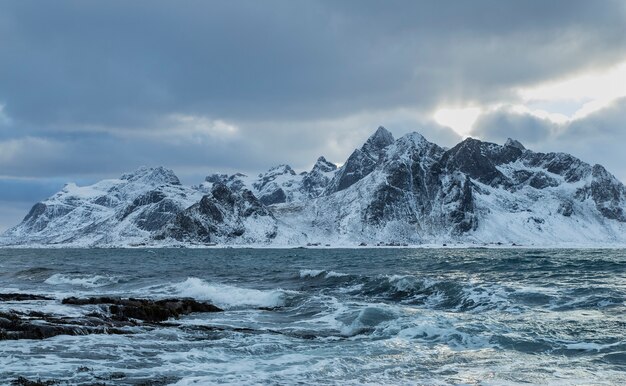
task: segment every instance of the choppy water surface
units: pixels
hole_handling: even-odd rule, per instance
[[[150,298],[187,297],[209,301],[227,310],[223,313],[191,314],[179,319],[180,326],[139,328],[130,335],[58,336],[42,340],[0,341],[0,380],[6,384],[17,378],[64,380],[71,384],[199,384],[509,384],[626,384],[626,250],[424,250],[420,249],[268,250],[236,249],[189,250],[0,250],[0,291],[52,295],[56,300],[0,303],[0,311],[30,309],[72,316],[85,310],[60,303],[62,297],[101,294]]]

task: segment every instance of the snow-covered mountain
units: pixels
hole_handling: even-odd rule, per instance
[[[428,141],[418,133],[408,134],[396,140],[389,131],[380,126],[361,148],[355,150],[340,168],[321,156],[309,172],[296,173],[289,165],[279,165],[258,176],[211,174],[199,186],[183,187],[172,171],[162,168],[143,168],[114,180],[105,180],[84,188],[69,183],[58,193],[33,207],[22,223],[4,233],[0,244],[13,245],[122,246],[145,245],[205,245],[214,243],[232,245],[302,245],[308,243],[338,245],[377,244],[494,243],[548,246],[626,244],[626,187],[600,165],[590,165],[568,154],[533,152],[514,139],[500,145],[469,138],[448,150]]]

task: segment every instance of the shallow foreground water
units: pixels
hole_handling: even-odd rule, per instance
[[[226,310],[219,313],[192,313],[168,324],[128,327],[128,334],[61,335],[41,340],[0,340],[0,384],[9,384],[20,377],[31,380],[55,380],[65,384],[271,384],[485,384],[591,384],[626,385],[626,250],[423,249],[219,249],[197,250],[172,249],[150,250],[7,250],[0,250],[0,293],[17,292],[50,296],[54,300],[0,301],[0,311],[39,312],[75,317],[94,312],[94,308],[60,304],[63,297],[105,295],[154,299],[187,297],[210,302]]]

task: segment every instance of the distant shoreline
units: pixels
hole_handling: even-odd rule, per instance
[[[306,246],[292,245],[226,245],[156,245],[152,246],[148,245],[136,246],[87,246],[65,245],[8,245],[0,246],[0,250],[39,249],[74,249],[78,250],[87,249],[122,249],[126,250],[181,249],[258,249],[281,250],[299,250],[303,249],[320,250],[328,250],[345,249],[349,250],[372,249],[481,249],[497,250],[500,249],[504,250],[517,249],[523,250],[556,249],[586,249],[590,250],[595,249],[605,249],[609,250],[626,249],[626,244],[606,244],[602,245],[590,244],[570,244],[548,245],[510,245],[504,244],[500,245],[494,244],[483,245],[469,244],[449,244],[445,245],[437,244],[420,244],[403,246],[375,245],[367,245],[363,246],[355,245]]]

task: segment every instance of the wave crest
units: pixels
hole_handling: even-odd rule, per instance
[[[44,283],[52,285],[64,285],[79,286],[89,288],[95,288],[120,283],[120,277],[100,275],[80,274],[63,274],[57,273],[47,278]]]
[[[278,307],[284,305],[286,292],[282,290],[261,290],[238,287],[224,284],[210,283],[197,277],[189,277],[185,281],[173,285],[173,289],[181,296],[187,297],[191,297],[195,299],[209,301],[218,306],[224,308],[235,308],[248,306],[265,307]]]

